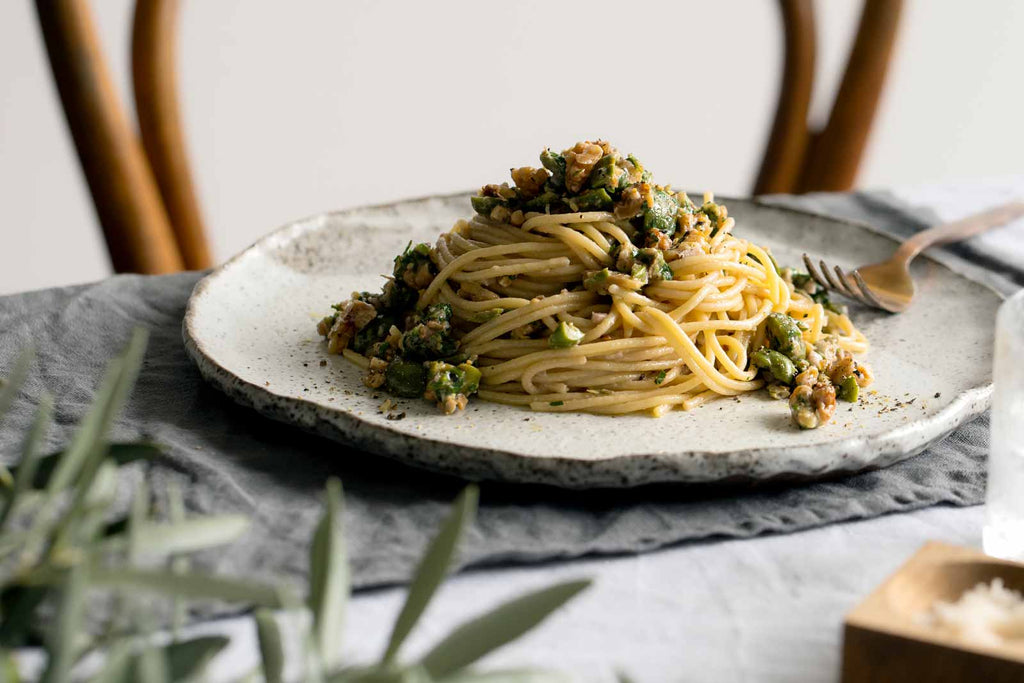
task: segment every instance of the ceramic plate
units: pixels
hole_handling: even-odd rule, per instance
[[[770,400],[764,393],[710,402],[690,412],[674,411],[662,418],[548,414],[474,400],[464,412],[447,417],[423,400],[401,400],[397,409],[378,411],[386,396],[363,387],[360,370],[338,356],[328,356],[314,329],[318,318],[354,290],[378,290],[394,256],[410,241],[430,241],[470,211],[468,195],[426,198],[317,216],[288,225],[260,241],[199,282],[191,298],[184,323],[185,345],[205,377],[235,399],[270,417],[301,426],[376,454],[469,478],[544,483],[573,488],[630,486],[656,482],[697,482],[808,478],[889,465],[915,454],[988,406],[995,318],[1000,296],[927,258],[919,258],[913,267],[920,298],[908,312],[895,316],[857,307],[850,312],[873,346],[865,358],[877,380],[856,406],[841,403],[833,424],[809,432],[791,427],[785,402]],[[771,247],[780,263],[797,264],[802,250],[850,267],[879,260],[891,254],[895,241],[866,226],[736,199],[726,201],[740,236]]]

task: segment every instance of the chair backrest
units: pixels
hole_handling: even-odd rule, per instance
[[[62,104],[116,272],[162,273],[205,268],[212,264],[201,213],[194,193],[182,131],[176,90],[175,53],[179,0],[136,0],[132,35],[132,70],[139,136],[127,116],[114,87],[85,0],[36,0],[37,14]],[[754,189],[755,194],[846,190],[852,187],[878,102],[893,47],[903,0],[865,0],[857,33],[828,122],[820,131],[811,131],[806,121],[813,88],[815,53],[814,0],[779,0],[784,31],[784,68],[773,127]]]

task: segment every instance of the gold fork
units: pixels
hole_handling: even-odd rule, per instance
[[[838,266],[830,266],[823,260],[819,260],[820,272],[807,254],[803,253],[803,261],[811,277],[820,285],[871,306],[895,313],[906,311],[915,293],[914,283],[909,271],[909,264],[921,251],[932,246],[959,241],[1004,224],[1024,215],[1024,201],[1013,201],[951,223],[941,225],[919,232],[905,241],[887,261],[860,267],[848,274]]]

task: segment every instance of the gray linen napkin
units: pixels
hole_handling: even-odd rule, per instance
[[[180,480],[192,513],[241,512],[254,519],[249,535],[226,550],[201,556],[205,568],[254,576],[305,577],[308,542],[321,508],[320,497],[327,476],[340,476],[347,494],[346,523],[355,587],[364,588],[407,580],[418,556],[463,483],[456,479],[412,469],[260,417],[204,384],[182,348],[180,325],[187,297],[201,273],[157,277],[120,276],[90,285],[44,290],[0,298],[0,372],[5,373],[19,350],[32,343],[39,358],[16,409],[0,427],[0,450],[7,463],[44,389],[57,396],[57,419],[47,441],[54,447],[67,441],[76,420],[84,413],[107,359],[124,345],[134,325],[149,326],[152,336],[138,386],[116,433],[120,439],[147,437],[167,446],[167,458],[149,467],[157,491],[171,478]],[[629,490],[572,492],[537,486],[482,484],[479,516],[464,545],[463,567],[566,559],[591,554],[637,553],[680,542],[789,532],[821,525],[944,504],[964,506],[982,502],[989,419],[984,415],[913,459],[884,470],[819,483],[755,489],[661,486]],[[772,198],[776,202],[872,222],[901,236],[924,226],[881,194]],[[140,466],[132,465],[124,478],[141,476]]]

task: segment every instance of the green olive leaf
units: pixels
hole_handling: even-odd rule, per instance
[[[107,652],[102,669],[89,679],[89,683],[132,683],[134,658],[133,647],[131,639],[124,639],[113,644]]]
[[[181,681],[194,680],[200,678],[211,660],[229,644],[230,639],[224,636],[204,636],[182,641],[174,642],[163,648],[170,681]]]
[[[163,447],[153,443],[142,441],[141,442],[113,443],[108,446],[107,453],[108,460],[118,467],[138,461],[158,459],[164,455]],[[46,488],[61,458],[67,451],[61,450],[44,456],[39,459],[38,466],[31,483],[33,488]],[[11,469],[16,478],[21,462]]]
[[[474,484],[464,489],[455,502],[449,515],[443,523],[440,531],[427,548],[414,575],[405,603],[394,625],[386,651],[382,659],[383,663],[393,662],[402,644],[421,616],[448,572],[465,528],[472,525],[478,502],[479,490]]]
[[[22,497],[32,486],[39,463],[39,447],[51,422],[53,411],[53,398],[45,393],[40,400],[35,417],[24,439],[21,456],[18,466],[13,475],[14,479],[11,493],[4,502],[3,510],[0,514],[0,529],[4,528],[10,518],[14,513]]]
[[[343,502],[341,482],[334,478],[327,481],[326,492],[327,508],[315,531],[311,548],[309,588],[309,605],[312,612],[316,644],[327,671],[335,669],[340,662],[341,639],[350,581],[347,553],[343,533]]]
[[[165,652],[161,647],[149,646],[138,653],[134,660],[133,680],[143,683],[169,683],[173,680],[170,675],[169,668]]]
[[[0,621],[0,647],[13,648],[24,646],[28,640],[33,618],[37,609],[50,593],[51,588],[47,586],[25,586],[11,585],[5,587],[0,594],[0,612],[4,616]],[[10,536],[8,531],[4,536]]]
[[[65,572],[65,577],[60,589],[60,595],[57,605],[57,612],[52,624],[52,630],[46,644],[48,659],[47,666],[39,683],[63,683],[69,679],[71,670],[78,653],[78,639],[82,631],[85,603],[85,593],[87,582],[86,568],[78,563]]]
[[[243,515],[229,514],[205,517],[199,517],[175,523],[156,522],[149,520],[138,523],[137,535],[132,539],[135,545],[134,550],[138,557],[167,557],[177,554],[194,552],[231,543],[239,538],[249,529],[250,523],[248,518]],[[96,547],[99,552],[108,552],[125,548],[131,535],[123,532],[109,536]]]
[[[457,673],[492,651],[519,637],[537,625],[559,607],[590,585],[590,580],[577,580],[559,584],[521,596],[461,625],[423,657],[421,663],[433,678],[437,679]]]
[[[459,673],[437,680],[436,683],[570,683],[573,679],[569,676],[560,672],[530,669],[510,669],[506,670],[495,670],[482,672],[470,671]]]
[[[283,679],[284,659],[284,653],[280,630],[275,617],[271,611],[264,609],[256,610],[254,618],[256,624],[259,647],[261,655],[263,673],[266,683],[282,683]]]
[[[182,575],[166,569],[103,568],[98,566],[92,571],[91,578],[96,586],[124,591],[144,591],[191,599],[212,599],[277,608],[282,607],[288,599],[282,595],[283,589],[270,585],[212,575],[192,573]]]
[[[90,411],[80,424],[69,448],[62,454],[47,485],[48,492],[52,494],[64,489],[79,475],[86,474],[88,461],[101,459],[104,454],[99,446],[105,437],[114,419],[123,407],[138,375],[148,338],[148,332],[143,328],[136,328],[123,355],[110,363]]]

